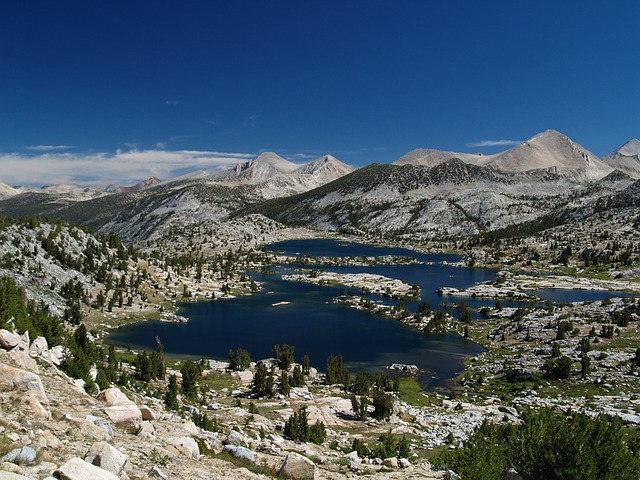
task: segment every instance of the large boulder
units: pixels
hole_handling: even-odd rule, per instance
[[[231,430],[222,443],[226,445],[247,446],[247,442],[244,435],[234,430]]]
[[[388,457],[390,458],[385,458],[382,463],[385,466],[389,468],[399,468],[398,458],[394,457]]]
[[[280,478],[296,480],[313,479],[315,474],[315,465],[308,458],[296,453],[292,452],[287,454],[284,462],[280,469],[278,474]]]
[[[40,378],[37,374],[13,367],[0,363],[0,390],[12,392],[19,394],[20,398],[34,415],[44,418],[50,418],[49,403]]]
[[[197,443],[193,438],[189,437],[172,437],[165,440],[168,446],[172,447],[180,453],[186,456],[198,459],[200,455],[199,447]]]
[[[142,414],[139,408],[133,404],[128,404],[126,405],[117,405],[105,408],[105,412],[111,421],[116,424],[123,424],[126,426],[138,426],[142,421]]]
[[[152,421],[156,419],[156,416],[153,410],[149,407],[145,405],[141,405],[140,410],[142,415],[142,419],[146,421]]]
[[[133,403],[119,388],[114,387],[103,390],[99,393],[97,397],[100,400],[102,400],[111,406],[120,405],[128,405]]]
[[[71,459],[59,467],[55,474],[55,476],[61,480],[119,480],[117,476],[99,467],[95,466],[76,457]]]
[[[17,448],[4,455],[0,460],[0,461],[4,462],[8,462],[18,464],[30,464],[34,463],[36,459],[37,453],[34,449],[28,446],[23,446],[25,447]],[[0,475],[0,479],[2,478]]]
[[[74,417],[69,415],[64,415],[63,420],[64,420],[72,424],[75,428],[69,431],[71,436],[94,442],[101,441],[109,441],[113,436],[113,432],[110,427],[107,430],[103,425],[99,425],[93,421],[85,418]]]
[[[0,347],[6,350],[10,350],[16,347],[20,342],[20,337],[16,334],[9,331],[5,329],[0,329]]]
[[[116,475],[119,475],[128,461],[128,457],[110,444],[106,442],[98,442],[93,445],[84,460],[87,462],[99,467]]]
[[[239,446],[233,445],[224,445],[224,451],[226,451],[233,455],[235,458],[245,459],[255,463],[255,455],[252,451],[247,448]]]
[[[48,345],[47,341],[45,337],[40,336],[33,340],[33,341],[29,347],[29,355],[34,358],[42,356],[46,352],[48,352]]]

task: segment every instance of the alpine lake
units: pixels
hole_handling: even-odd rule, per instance
[[[418,380],[423,390],[441,389],[464,368],[464,358],[483,352],[483,347],[454,333],[427,334],[392,320],[333,301],[344,293],[363,296],[392,306],[397,300],[375,295],[365,295],[358,289],[341,286],[323,286],[282,279],[283,274],[295,273],[293,269],[319,269],[341,273],[372,273],[403,280],[420,287],[420,301],[403,303],[413,312],[421,300],[429,302],[433,309],[444,307],[455,313],[455,304],[465,302],[473,309],[496,304],[494,299],[442,297],[436,291],[441,286],[463,288],[495,278],[497,270],[452,266],[461,258],[455,255],[418,253],[407,249],[341,242],[329,239],[284,241],[264,247],[291,257],[371,257],[394,256],[414,257],[417,263],[400,265],[348,266],[319,266],[307,263],[275,265],[269,272],[248,272],[262,287],[256,294],[208,301],[178,303],[178,315],[188,318],[187,323],[172,323],[153,321],[131,324],[112,330],[106,343],[150,350],[156,349],[156,335],[162,340],[166,355],[174,357],[227,359],[228,351],[240,347],[249,351],[253,359],[271,358],[274,344],[287,344],[295,346],[295,360],[300,362],[303,355],[308,355],[313,366],[323,371],[329,355],[341,355],[351,372],[364,371],[394,373],[387,368],[393,364],[416,365],[420,370]],[[584,290],[544,290],[534,292],[538,297],[556,301],[585,301],[620,296],[619,292]]]

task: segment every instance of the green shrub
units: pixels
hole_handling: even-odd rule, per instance
[[[524,410],[521,414],[522,423],[518,425],[484,422],[460,449],[444,452],[436,462],[457,472],[465,480],[490,480],[498,478],[509,468],[514,468],[524,479],[567,480],[574,479],[589,480],[622,479],[637,480],[640,469],[640,440],[637,432],[624,429],[619,419],[609,420],[603,416],[593,419],[584,414],[573,413],[565,414],[556,412],[549,408]]]

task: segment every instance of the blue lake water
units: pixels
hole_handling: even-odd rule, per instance
[[[253,359],[270,358],[273,345],[287,343],[296,347],[295,358],[299,362],[304,354],[309,355],[312,365],[323,370],[329,354],[341,355],[351,370],[380,371],[393,363],[415,364],[426,372],[418,378],[424,389],[442,387],[463,368],[464,357],[482,352],[481,347],[454,334],[428,335],[396,322],[331,301],[346,290],[356,295],[361,292],[343,287],[326,287],[282,280],[281,275],[291,271],[292,266],[277,266],[274,274],[254,273],[252,277],[264,287],[257,294],[235,298],[181,304],[179,314],[189,318],[189,323],[179,324],[152,321],[129,325],[114,330],[108,337],[108,343],[155,350],[155,336],[159,336],[168,355],[225,359],[229,350],[241,347],[249,351]],[[405,280],[421,287],[421,300],[430,302],[434,309],[445,301],[453,304],[464,300],[475,308],[485,304],[493,304],[494,300],[459,299],[437,296],[436,289],[441,286],[464,287],[495,278],[496,271],[486,269],[460,268],[442,264],[414,264],[401,266],[343,267],[325,267],[326,270],[342,272],[369,272]],[[353,244],[344,245],[332,240],[298,240],[271,245],[267,248],[292,255],[310,253],[316,256],[372,256],[393,255],[414,256],[420,261],[430,262],[457,261],[457,256],[420,254],[402,249]],[[389,304],[392,300],[371,296],[370,298]],[[417,306],[415,302],[406,305],[412,310]],[[286,305],[273,305],[280,302],[291,302]],[[579,291],[584,294],[593,294],[588,291]]]

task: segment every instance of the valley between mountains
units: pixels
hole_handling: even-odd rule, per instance
[[[268,151],[227,171],[191,173],[171,180],[152,178],[129,187],[92,188],[74,185],[40,187],[0,186],[0,478],[24,479],[269,478],[543,478],[541,472],[581,471],[581,478],[639,478],[640,461],[640,140],[631,140],[602,159],[557,131],[547,130],[503,153],[488,155],[416,149],[390,164],[374,164],[355,169],[329,154],[299,165]],[[159,337],[154,351],[138,351],[104,344],[105,335],[116,326],[149,320],[184,321],[176,313],[177,301],[223,302],[262,291],[251,272],[270,273],[277,264],[292,267],[291,281],[359,289],[361,293],[339,295],[334,302],[398,322],[425,335],[456,334],[483,347],[484,352],[465,359],[465,367],[446,390],[421,392],[412,365],[397,365],[380,373],[348,372],[348,352],[310,361],[291,345],[274,345],[272,358],[255,358],[239,344],[225,358],[189,359],[167,357]],[[465,288],[452,288],[443,277],[438,305],[424,301],[417,287],[397,278],[336,272],[340,267],[421,263],[401,255],[290,256],[262,248],[283,240],[324,238],[347,243],[401,247],[421,253],[457,253],[456,268],[493,268],[498,272],[492,280]],[[549,432],[561,432],[568,441],[552,444],[558,454],[549,461],[539,440],[556,443]],[[565,301],[561,291],[602,292],[596,299]],[[543,298],[542,289],[555,289],[557,300]],[[484,305],[470,306],[471,300],[484,299]]]

